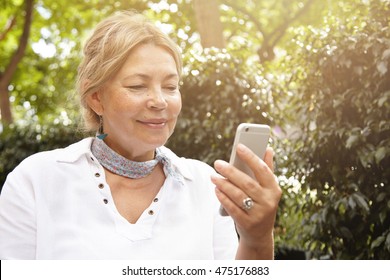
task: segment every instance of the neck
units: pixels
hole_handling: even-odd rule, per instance
[[[132,149],[131,150],[127,149],[122,149],[122,147],[117,145],[108,139],[110,137],[107,137],[104,141],[107,146],[116,153],[132,161],[139,162],[143,162],[148,161],[154,159],[155,155],[155,149],[150,150]]]
[[[154,169],[160,160],[154,159],[140,162],[136,161],[130,160],[117,153],[113,150],[102,140],[95,138],[92,143],[91,150],[93,154],[97,159],[101,165],[111,172],[121,176],[134,179],[138,179],[143,178],[151,174]]]

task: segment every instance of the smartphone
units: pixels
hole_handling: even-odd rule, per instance
[[[270,135],[270,128],[268,125],[247,123],[241,123],[237,128],[230,158],[230,163],[237,168],[247,174],[253,178],[255,178],[255,176],[251,169],[237,156],[236,151],[237,146],[240,142],[243,144],[255,153],[259,158],[264,159],[265,154],[269,139]],[[220,211],[221,215],[225,216],[228,215],[221,205]]]

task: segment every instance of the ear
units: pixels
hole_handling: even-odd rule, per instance
[[[92,109],[96,114],[101,115],[103,114],[103,108],[101,100],[101,93],[98,92],[100,91],[96,91],[87,95],[85,98],[85,102],[87,103],[88,107]],[[90,84],[90,80],[88,79],[84,79],[86,80],[83,80],[81,85],[83,91],[87,89],[88,88]]]
[[[102,105],[101,93],[99,92],[93,92],[86,97],[86,101],[88,105],[96,114],[101,115],[103,114],[104,110],[103,103]]]

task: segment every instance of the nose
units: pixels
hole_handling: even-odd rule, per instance
[[[166,108],[167,106],[168,105],[164,95],[161,89],[154,89],[150,92],[148,101],[147,103],[149,108],[154,109],[161,110]]]

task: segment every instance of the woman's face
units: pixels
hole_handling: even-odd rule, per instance
[[[117,74],[107,82],[101,90],[91,95],[90,99],[95,108],[91,106],[97,113],[103,116],[104,133],[109,134],[104,141],[116,152],[130,159],[140,161],[150,160],[154,155],[155,148],[163,146],[173,132],[179,114],[181,110],[181,96],[179,90],[179,78],[175,61],[171,54],[163,48],[152,44],[141,44],[132,50],[123,66]]]

